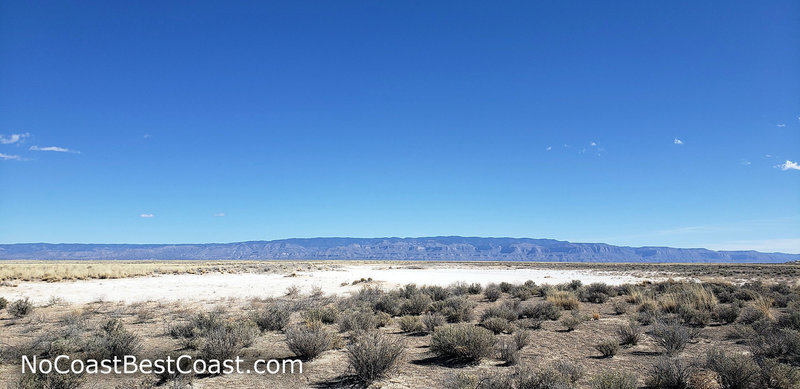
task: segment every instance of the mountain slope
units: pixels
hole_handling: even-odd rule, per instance
[[[316,238],[205,244],[54,244],[38,243],[0,244],[0,259],[110,259],[114,260],[177,259],[209,260],[226,259],[250,260],[261,259],[316,259],[339,260],[347,259],[396,260],[475,260],[581,262],[703,262],[774,263],[800,260],[800,254],[766,253],[751,251],[714,251],[700,248],[684,249],[664,247],[636,247],[616,246],[600,243],[574,243],[549,239],[452,237],[397,238]]]

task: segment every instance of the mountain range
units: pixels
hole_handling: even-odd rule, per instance
[[[747,263],[780,263],[800,260],[800,254],[768,253],[753,251],[716,251],[700,248],[640,247],[617,246],[601,243],[577,243],[548,239],[512,238],[492,238],[445,236],[439,237],[399,238],[300,238],[266,241],[255,241],[227,243],[185,244],[62,244],[34,243],[0,244],[0,259],[30,259],[53,260],[63,259],[90,260],[287,260],[295,259],[314,260],[455,260],[470,261],[483,260],[506,261],[589,262],[718,262]]]

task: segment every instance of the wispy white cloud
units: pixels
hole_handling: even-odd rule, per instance
[[[597,143],[593,141],[590,143],[590,146],[594,147],[597,146]]]
[[[153,218],[154,216],[154,214],[150,213],[145,213],[138,215],[142,218]]]
[[[61,152],[76,153],[80,153],[79,151],[61,147],[56,146],[40,147],[36,145],[29,147],[29,150],[36,151],[46,151]]]
[[[215,213],[214,216],[217,217],[224,217],[225,215],[225,213],[221,212],[217,213]]]
[[[740,159],[740,164],[744,166],[750,166],[751,164],[752,163],[748,160],[742,159],[741,161]]]
[[[143,137],[145,139],[151,138],[153,136],[150,134],[144,134]]]
[[[5,160],[22,160],[22,158],[18,155],[11,155],[0,153],[0,159]]]
[[[797,162],[793,162],[787,159],[784,163],[776,166],[777,167],[784,171],[793,170],[800,170],[800,166]]]
[[[552,150],[552,146],[547,146],[546,151],[548,151]]]
[[[674,144],[677,145],[682,145],[684,142],[676,137],[675,137],[673,141]]]
[[[26,132],[27,133],[13,134],[12,134],[8,136],[0,135],[0,144],[12,144],[21,141],[30,136],[30,134]]]
[[[784,128],[782,127],[786,127],[786,124],[784,123],[779,123],[781,124],[777,124],[777,127]]]

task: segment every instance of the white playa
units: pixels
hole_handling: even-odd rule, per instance
[[[421,269],[405,268],[390,268],[380,265],[354,265],[333,270],[298,272],[294,275],[241,273],[237,274],[188,274],[112,279],[68,281],[51,283],[45,282],[20,282],[16,287],[0,286],[0,295],[10,300],[28,296],[34,303],[43,303],[56,296],[68,302],[83,303],[99,300],[128,302],[177,300],[210,301],[230,298],[277,297],[283,295],[290,286],[296,285],[306,294],[315,286],[321,287],[326,294],[345,294],[360,289],[362,284],[350,285],[355,279],[370,278],[384,288],[390,288],[410,283],[446,286],[455,282],[479,283],[483,284],[504,282],[517,283],[532,280],[538,284],[557,284],[576,279],[584,283],[603,282],[613,285],[660,279],[664,277],[635,275],[618,272],[610,272],[591,270],[567,270],[524,268],[425,268]]]

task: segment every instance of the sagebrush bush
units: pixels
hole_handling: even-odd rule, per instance
[[[572,331],[575,329],[587,319],[577,311],[572,311],[571,314],[562,318],[561,323],[566,329],[568,331]]]
[[[607,371],[593,377],[589,382],[592,389],[636,389],[638,380],[637,376],[631,373],[619,371]]]
[[[530,342],[530,331],[520,329],[514,332],[512,339],[513,339],[518,349],[522,349],[527,346]]]
[[[339,322],[339,331],[343,332],[352,331],[364,331],[377,328],[379,324],[376,316],[373,312],[366,310],[361,311],[351,311],[343,314]]]
[[[309,309],[303,312],[300,316],[306,321],[319,321],[325,324],[332,324],[337,322],[339,318],[339,311],[337,307],[333,305],[327,305],[322,307]]]
[[[740,354],[729,354],[720,349],[716,349],[709,350],[706,356],[706,368],[718,374],[719,378],[719,382],[724,389],[747,389],[757,387],[761,373],[759,367],[751,357]]]
[[[432,298],[433,301],[441,301],[446,299],[451,296],[450,291],[440,286],[433,285],[429,286],[426,285],[419,289],[422,293],[427,295]]]
[[[432,352],[440,356],[471,361],[478,361],[483,358],[491,355],[496,341],[492,332],[484,328],[465,323],[444,325],[436,329],[431,336],[430,348]]]
[[[421,293],[417,293],[408,297],[403,303],[401,307],[401,313],[408,315],[419,315],[427,311],[432,303],[432,299],[427,295]]]
[[[728,305],[718,305],[714,312],[714,314],[718,321],[728,324],[734,323],[739,315],[740,309],[736,306],[732,304]]]
[[[618,353],[619,347],[619,342],[615,339],[606,339],[595,345],[595,349],[599,351],[604,358],[608,358],[612,357]]]
[[[276,331],[283,330],[288,323],[291,312],[287,304],[274,303],[254,312],[252,316],[252,319],[262,331]]]
[[[491,286],[487,286],[483,293],[487,301],[493,302],[497,301],[502,295],[502,292],[499,287],[493,285]]]
[[[126,330],[122,322],[118,319],[111,319],[104,322],[96,332],[87,342],[86,353],[89,358],[98,360],[105,359],[111,359],[114,357],[122,358],[127,355],[137,355],[142,348],[142,341],[138,336]]]
[[[483,289],[483,286],[479,283],[472,283],[468,286],[467,290],[469,294],[476,295],[481,293]]]
[[[29,315],[34,310],[34,306],[27,297],[23,299],[18,299],[8,306],[8,312],[15,317],[20,318]]]
[[[484,311],[481,315],[481,321],[494,317],[501,318],[507,321],[512,321],[518,319],[518,312],[508,305],[502,304],[504,305],[492,306],[484,310]]]
[[[551,303],[564,310],[577,310],[579,307],[579,301],[575,294],[571,292],[565,291],[556,291],[546,296],[546,301]]]
[[[400,328],[403,332],[409,333],[413,333],[422,332],[425,327],[422,321],[419,316],[406,315],[398,318],[398,324]]]
[[[397,362],[404,352],[405,344],[401,338],[385,334],[376,330],[358,333],[347,346],[347,353],[349,368],[358,379],[365,383],[369,383],[386,375]]]
[[[678,308],[678,314],[684,324],[695,327],[704,327],[711,323],[712,317],[712,313],[708,311],[704,310],[700,310],[684,305],[680,305]]]
[[[440,314],[436,313],[427,313],[422,316],[422,321],[424,325],[427,332],[433,332],[436,328],[445,324],[446,322],[446,318]]]
[[[489,317],[481,322],[481,326],[491,331],[496,334],[507,332],[512,332],[513,328],[506,319],[499,317]]]
[[[677,358],[661,357],[650,370],[649,375],[646,380],[646,384],[649,388],[660,389],[689,389],[691,378],[695,371],[693,367],[685,362]]]
[[[243,342],[248,341],[248,339],[244,338],[246,335],[239,333],[231,327],[222,326],[211,330],[206,336],[200,351],[199,358],[205,360],[219,360],[232,359],[236,357],[243,346]],[[248,342],[252,343],[252,338]]]
[[[3,297],[0,297],[0,310],[4,309],[6,308],[8,304],[8,300]]]
[[[684,327],[677,323],[666,323],[660,322],[655,325],[652,332],[652,335],[656,343],[663,348],[665,353],[670,356],[677,354],[683,350],[690,340],[690,333],[687,328]]]
[[[503,339],[497,343],[500,359],[505,362],[506,365],[516,365],[519,361],[520,355],[519,350],[520,350],[514,340],[510,339]]]
[[[617,300],[612,303],[612,307],[614,311],[615,314],[620,315],[627,313],[628,308],[628,304],[625,301],[621,300]]]
[[[403,301],[400,297],[392,294],[387,294],[380,297],[374,306],[374,311],[384,312],[392,316],[400,315]]]
[[[321,322],[311,322],[287,328],[286,333],[286,343],[290,350],[298,357],[305,360],[310,360],[315,358],[323,352],[332,348],[335,343],[335,336],[326,330]]]
[[[758,321],[763,319],[767,319],[763,311],[756,308],[752,306],[748,306],[742,309],[738,318],[738,322],[745,324],[752,324]]]
[[[522,303],[519,309],[519,318],[528,318],[542,321],[547,320],[558,320],[561,315],[561,313],[556,305],[550,302],[542,302],[537,304],[529,303]]]
[[[75,389],[80,388],[83,382],[83,376],[72,373],[62,374],[51,373],[49,374],[39,372],[33,373],[26,373],[21,376],[17,388],[20,389]]]
[[[628,345],[632,346],[637,345],[641,337],[642,332],[641,327],[637,322],[633,321],[629,321],[627,324],[618,326],[616,331],[620,339],[620,345]]]
[[[467,322],[471,320],[473,315],[474,304],[464,296],[453,296],[441,301],[437,301],[433,303],[432,308],[435,312],[442,314],[447,320],[447,321],[452,323],[463,322]]]
[[[592,303],[598,303],[596,304],[604,303],[611,297],[616,296],[616,291],[611,287],[604,283],[592,283],[587,286],[583,291],[582,296],[582,300]]]

